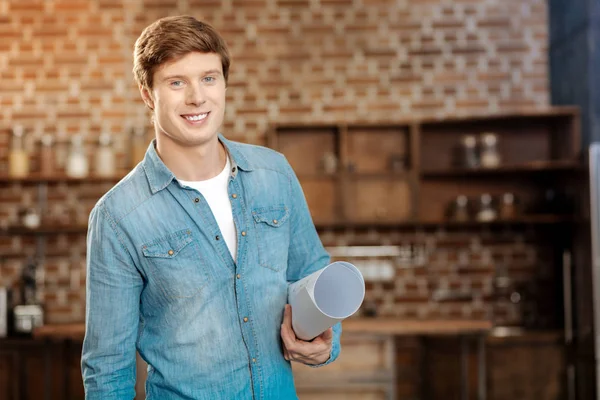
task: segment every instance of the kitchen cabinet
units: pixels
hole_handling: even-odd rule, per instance
[[[76,400],[84,398],[80,367],[81,343],[58,340],[41,340],[30,338],[11,338],[7,339],[0,339],[0,399],[13,400],[52,400],[56,399],[67,400]]]

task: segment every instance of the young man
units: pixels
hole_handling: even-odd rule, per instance
[[[210,26],[189,16],[162,18],[146,28],[135,43],[134,74],[144,102],[152,110],[156,136],[142,162],[100,200],[91,213],[88,232],[86,332],[82,357],[82,370],[87,399],[132,399],[134,395],[136,348],[149,365],[146,391],[148,399],[164,400],[177,399],[235,400],[254,399],[296,399],[290,360],[316,366],[328,364],[338,357],[341,328],[339,324],[309,343],[296,338],[291,325],[291,311],[287,305],[287,285],[327,265],[330,259],[319,240],[300,186],[288,162],[281,154],[266,148],[231,142],[218,133],[224,117],[226,88],[230,61],[227,47],[221,36]]]

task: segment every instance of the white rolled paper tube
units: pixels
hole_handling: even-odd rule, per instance
[[[347,262],[337,261],[290,285],[288,289],[288,300],[292,310],[292,326],[297,337],[303,340],[311,340],[339,322],[352,315],[360,308],[365,296],[365,285],[363,277],[359,270],[353,265]]]

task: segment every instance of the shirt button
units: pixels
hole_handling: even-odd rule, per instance
[[[244,317],[243,321],[246,322],[248,322],[248,318],[246,317]]]
[[[238,273],[236,276],[237,279],[240,279],[241,277],[240,273],[239,275]]]
[[[220,240],[220,236],[218,234],[215,238],[217,241]]]
[[[236,168],[234,166],[232,169],[232,172],[235,172]]]
[[[252,362],[255,363],[256,363],[256,358],[252,358]]]
[[[276,219],[274,219],[273,222],[274,224],[278,224],[278,220]]]
[[[236,199],[237,198],[237,194],[232,194],[232,198]]]
[[[196,197],[195,199],[194,197],[194,202],[197,203],[201,200],[200,199]]]
[[[169,250],[168,253],[171,257],[174,253],[174,251],[173,250]]]
[[[241,234],[242,236],[246,236],[246,232],[244,231],[242,231]]]

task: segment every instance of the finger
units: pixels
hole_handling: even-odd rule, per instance
[[[284,312],[282,324],[291,325],[291,306],[288,304],[286,304],[284,308]]]
[[[329,328],[329,329],[325,331],[315,338],[312,341],[313,344],[326,344],[326,345],[332,342],[333,334],[332,328]]]
[[[284,357],[288,362],[290,360],[290,356],[288,351],[285,347],[284,345],[283,349],[283,353]]]
[[[288,350],[294,348],[296,342],[296,338],[294,333],[290,326],[286,324],[282,324],[281,327],[280,334],[283,342],[285,346]]]

